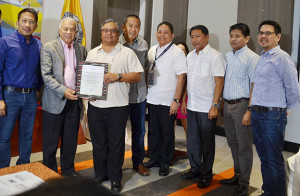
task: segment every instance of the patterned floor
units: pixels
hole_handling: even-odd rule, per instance
[[[167,195],[176,196],[193,196],[197,195],[214,196],[228,196],[232,194],[235,187],[221,186],[218,180],[232,177],[233,173],[233,164],[230,150],[225,137],[221,136],[216,136],[216,150],[213,171],[215,175],[211,186],[205,189],[200,189],[195,185],[199,179],[188,180],[184,180],[181,178],[181,174],[189,169],[189,161],[184,157],[180,159],[172,166],[170,175],[166,177],[162,177],[158,175],[158,168],[151,168],[151,175],[146,177],[139,176],[136,171],[132,169],[131,154],[131,140],[130,123],[127,126],[127,134],[125,158],[123,169],[122,190],[122,195],[137,196],[161,196]],[[90,178],[94,177],[92,154],[92,146],[90,142],[87,142],[87,144],[79,145],[77,151],[75,162],[76,169],[80,175]],[[260,162],[254,146],[253,147],[254,158],[253,161],[253,166],[250,180],[249,195],[255,196],[260,194],[260,188],[262,184],[262,180],[260,170]],[[177,126],[175,133],[176,139],[176,149],[180,151],[186,151],[186,141],[184,132],[182,127]],[[31,162],[42,160],[42,152],[32,154],[31,158]],[[283,152],[285,159],[295,154],[296,153]],[[18,157],[12,157],[11,166],[14,165]],[[110,190],[110,182],[105,182],[102,184]],[[147,139],[145,139],[145,146],[147,146]],[[57,157],[59,157],[59,152],[58,150]],[[149,159],[145,158],[145,162]]]

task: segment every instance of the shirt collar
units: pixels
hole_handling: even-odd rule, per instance
[[[172,42],[172,41],[167,44],[161,47],[159,45],[158,43],[158,48],[162,50],[166,49]]]
[[[262,51],[261,54],[262,55],[268,53],[271,55],[275,54],[276,52],[280,50],[280,46],[279,45],[275,47],[265,52],[266,51]]]
[[[129,43],[127,43],[124,37],[124,33],[120,35],[119,40],[120,44],[125,45],[123,44],[127,44],[131,46],[132,46],[136,43],[138,42],[138,37],[135,39],[132,45]]]
[[[248,48],[246,44],[245,46],[241,48],[235,52],[232,50],[233,55],[238,55],[244,51],[244,49],[245,51],[247,47]]]
[[[114,47],[112,51],[116,49],[119,50],[121,50],[122,45],[118,42]],[[103,48],[102,43],[101,43],[98,49],[98,50],[102,50]],[[104,51],[105,51],[105,50],[104,49]]]
[[[27,43],[27,41],[26,37],[25,37],[18,32],[18,30],[16,30],[16,34],[20,41],[23,42]],[[33,39],[33,37],[31,34],[29,43],[31,43]]]
[[[59,38],[62,44],[63,48],[69,48],[67,44],[60,38]],[[69,49],[72,49],[74,44],[74,42],[71,43],[71,48]]]
[[[199,53],[199,54],[202,53],[207,54],[210,48],[211,48],[209,44],[207,44]],[[196,49],[194,50],[197,55],[197,50]]]

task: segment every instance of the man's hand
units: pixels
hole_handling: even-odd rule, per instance
[[[187,105],[184,99],[181,103],[181,113],[185,115],[187,112]]]
[[[119,78],[118,74],[116,73],[108,73],[104,75],[104,83],[107,84],[117,81]]]
[[[208,114],[208,118],[211,120],[218,117],[218,109],[213,106],[211,106],[211,107]]]
[[[242,122],[242,124],[246,126],[250,126],[251,124],[251,112],[248,110],[247,110],[243,117]]]
[[[69,88],[65,91],[64,96],[65,98],[69,100],[78,100],[78,96],[75,94],[75,90],[73,90]]]
[[[2,101],[1,99],[0,104],[0,116],[3,117],[6,115],[6,105],[3,99]]]
[[[176,114],[177,114],[178,109],[179,105],[179,103],[177,103],[174,101],[173,101],[170,107],[170,110],[169,115]]]

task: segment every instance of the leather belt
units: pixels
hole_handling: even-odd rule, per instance
[[[287,112],[286,111],[286,108],[272,107],[268,107],[258,106],[254,105],[253,107],[252,105],[253,110],[255,110],[257,112],[264,112],[273,111],[277,111],[283,113]]]
[[[4,90],[6,90],[14,92],[26,93],[30,93],[35,90],[32,88],[20,88],[8,85],[6,85],[5,87],[4,85]]]
[[[227,100],[225,99],[223,100],[229,104],[235,104],[240,102],[247,101],[250,99],[248,98],[241,98],[233,100]]]

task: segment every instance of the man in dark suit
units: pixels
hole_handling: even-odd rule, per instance
[[[76,73],[79,62],[85,59],[87,52],[85,47],[72,40],[74,40],[77,29],[76,21],[72,18],[66,17],[60,22],[59,31],[60,38],[57,39],[45,44],[41,50],[41,71],[45,86],[42,102],[43,110],[43,164],[57,172],[56,152],[58,147],[59,139],[61,136],[61,149],[60,162],[62,174],[70,176],[76,176],[74,165],[74,160],[76,152],[80,115],[80,105],[82,105],[82,100],[79,99],[75,93]]]

